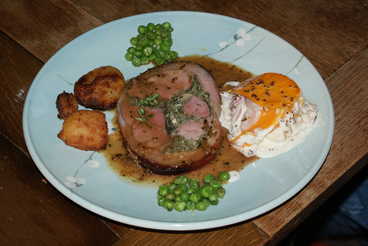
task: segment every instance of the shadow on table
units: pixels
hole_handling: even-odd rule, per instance
[[[305,221],[299,228],[280,244],[288,246],[368,246],[368,156],[365,156],[362,160],[366,166],[355,176],[339,191],[333,196],[320,208]]]

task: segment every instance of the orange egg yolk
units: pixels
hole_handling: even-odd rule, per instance
[[[260,117],[258,121],[247,129],[246,129],[238,136],[231,141],[235,141],[244,134],[252,131],[255,129],[265,129],[277,124],[278,120],[284,116],[286,112],[291,111],[296,100],[300,97],[301,91],[297,84],[291,79],[284,75],[276,73],[266,73],[249,80],[244,81],[241,86],[228,90],[232,93],[243,96],[260,106],[262,108]]]

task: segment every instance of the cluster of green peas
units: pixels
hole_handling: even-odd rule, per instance
[[[138,35],[129,39],[132,46],[128,48],[125,55],[125,59],[131,62],[135,66],[145,65],[151,63],[156,65],[160,65],[170,61],[174,60],[178,57],[178,53],[176,51],[172,51],[171,49],[173,42],[171,34],[174,31],[169,22],[165,22],[161,24],[156,24],[150,23],[145,26],[141,24],[138,28]]]
[[[170,184],[161,185],[158,190],[158,205],[163,207],[170,211],[174,209],[177,211],[191,210],[192,211],[196,210],[203,211],[207,209],[211,205],[216,205],[219,203],[219,199],[223,198],[225,194],[225,190],[221,185],[230,179],[230,173],[225,171],[218,174],[217,178],[211,174],[206,175],[202,183],[197,180],[189,178],[185,176],[178,176]]]

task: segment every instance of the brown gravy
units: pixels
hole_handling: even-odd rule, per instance
[[[131,159],[130,159],[127,151],[122,142],[122,137],[119,131],[118,123],[115,116],[113,123],[117,130],[109,136],[107,148],[101,152],[105,157],[112,168],[115,171],[121,176],[129,179],[134,182],[149,184],[160,184],[169,182],[176,176],[166,176],[154,174],[140,166]],[[212,161],[200,169],[186,173],[185,175],[192,178],[201,179],[207,174],[211,173],[215,175],[222,171],[240,170],[247,164],[256,160],[256,158],[247,158],[231,147],[226,138],[224,138],[223,144],[215,160]],[[191,61],[202,65],[211,72],[215,79],[219,88],[227,81],[242,81],[252,76],[252,74],[234,65],[218,61],[208,57],[198,56],[188,56],[178,59],[181,60]]]

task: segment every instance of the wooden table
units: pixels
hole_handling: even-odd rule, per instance
[[[210,1],[188,0],[184,1],[152,0],[133,1],[103,0],[0,0],[0,68],[1,89],[0,94],[0,130],[0,245],[203,245],[274,245],[296,227],[304,219],[364,166],[364,161],[358,161],[367,156],[368,148],[368,0],[326,1],[322,0],[300,1],[290,0],[270,1],[266,0],[232,1],[224,0]],[[288,41],[308,57],[324,78],[332,96],[336,115],[336,128],[333,144],[329,155],[324,165],[318,174],[307,187],[291,200],[274,210],[253,220],[222,228],[212,230],[195,232],[170,232],[141,229],[113,222],[92,213],[78,206],[59,193],[42,177],[33,163],[26,149],[22,133],[22,109],[27,91],[35,75],[46,61],[61,47],[82,33],[112,20],[137,14],[163,10],[186,10],[210,12],[231,16],[250,22],[267,29]]]

